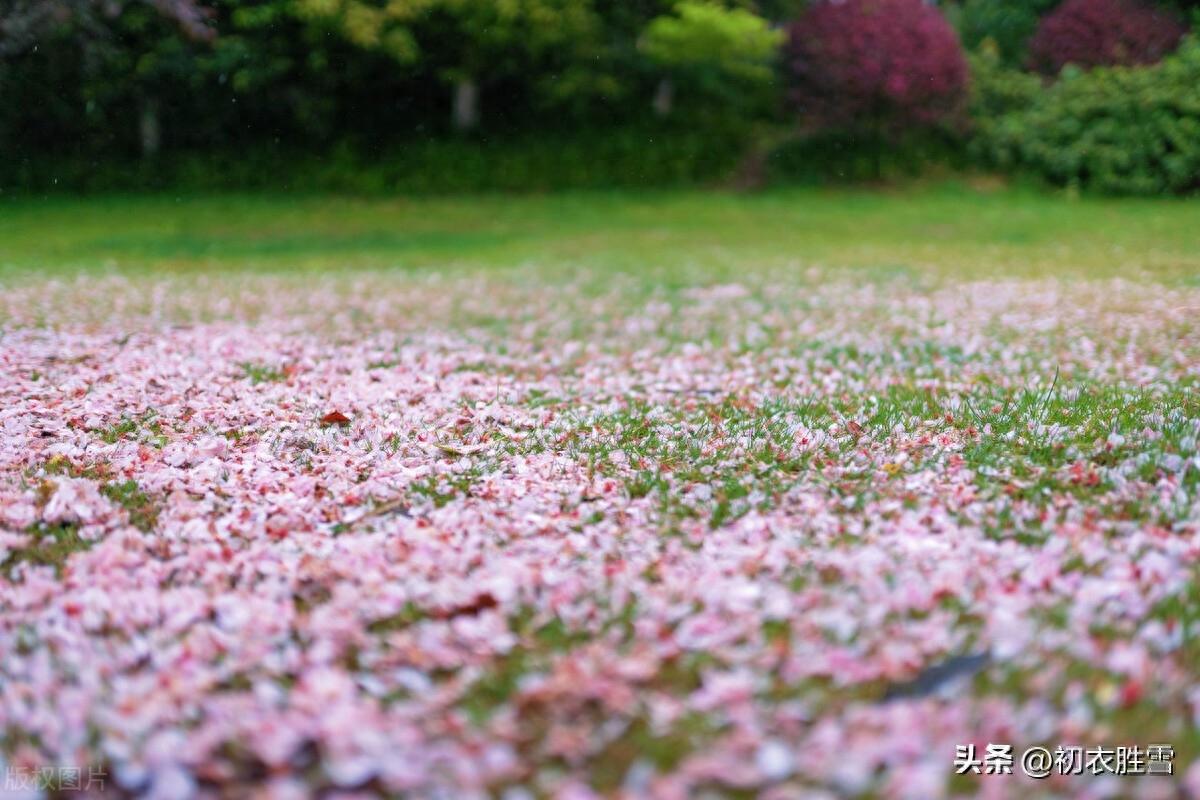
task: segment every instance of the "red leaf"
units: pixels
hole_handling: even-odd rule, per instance
[[[485,610],[496,608],[499,604],[498,600],[489,592],[483,592],[468,602],[446,609],[438,609],[431,612],[430,616],[435,619],[447,619],[455,617],[468,615],[472,616],[477,615]]]
[[[1119,701],[1121,708],[1127,708],[1135,704],[1141,699],[1143,692],[1143,688],[1139,680],[1129,679],[1123,685],[1120,692]]]
[[[323,416],[320,421],[322,425],[342,424],[346,424],[351,421],[349,417],[337,411],[333,411]]]

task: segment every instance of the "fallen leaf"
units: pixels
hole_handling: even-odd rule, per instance
[[[489,592],[485,592],[478,595],[469,602],[446,609],[435,610],[429,615],[435,619],[447,619],[459,616],[470,615],[477,615],[483,611],[498,607],[499,603],[495,596]]]
[[[347,416],[337,411],[333,411],[323,416],[320,420],[321,424],[325,425],[340,424],[347,424],[351,422],[351,419]]]
[[[404,517],[410,517],[410,506],[405,498],[399,498],[373,507],[365,511],[360,515],[350,520],[346,520],[342,523],[348,528],[368,520],[395,512]]]
[[[438,442],[425,448],[431,452],[435,450],[451,455],[458,456],[467,456],[482,451],[486,449],[486,445],[479,444],[473,445],[463,445],[457,446]]]
[[[54,481],[47,479],[43,479],[36,489],[37,503],[43,506],[48,503],[58,488],[58,484]]]
[[[954,656],[926,669],[909,682],[888,687],[882,702],[890,702],[896,700],[921,698],[930,696],[957,682],[965,682],[992,663],[990,654],[985,652]]]

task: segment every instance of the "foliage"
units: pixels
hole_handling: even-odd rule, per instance
[[[1061,0],[966,0],[959,13],[959,30],[964,46],[972,51],[989,39],[997,49],[1002,62],[1007,66],[1019,65],[1025,60],[1027,43],[1036,30],[1040,17],[1055,6]]]
[[[260,187],[423,192],[651,185],[722,181],[740,160],[749,172],[833,179],[860,175],[871,160],[876,172],[913,173],[921,160],[956,164],[962,153],[949,134],[968,108],[974,134],[968,146],[979,163],[1004,169],[1030,168],[1037,144],[1026,141],[1026,106],[1051,114],[1038,79],[1011,68],[1024,59],[1026,33],[1057,0],[968,0],[943,3],[973,50],[969,93],[962,51],[937,7],[919,0],[761,0],[129,0],[0,0],[0,186],[6,191]],[[1181,29],[1173,14],[1198,13],[1196,0],[1161,0],[1159,13],[1123,0],[1070,0],[1046,20],[1038,44],[1064,59],[1072,50],[1062,41],[1078,28],[1083,49],[1139,63],[1153,59]],[[810,139],[775,147],[764,130],[798,110]],[[1085,6],[1108,29],[1054,26],[1073,8]],[[1072,56],[1084,68],[1097,58]],[[1170,145],[1172,159],[1187,150]],[[460,118],[459,99],[471,106]]]
[[[924,130],[909,136],[902,135],[889,141],[880,153],[871,139],[849,137],[837,132],[792,137],[778,144],[767,153],[765,166],[767,181],[773,185],[814,185],[835,186],[869,182],[876,179],[903,180],[940,171],[955,170],[968,166],[967,154],[961,137],[950,131]]]
[[[1001,131],[1007,124],[1009,115],[1023,111],[1032,105],[1043,92],[1043,81],[1037,76],[1006,65],[996,43],[986,41],[979,51],[969,56],[971,75],[968,109],[972,133],[968,146],[971,155],[986,167],[1007,170],[1013,167],[1013,156],[1007,148],[997,148],[992,145],[1002,136]]]
[[[746,145],[744,133],[736,128],[699,130],[651,126],[612,128],[592,133],[576,131],[481,140],[449,138],[393,142],[386,150],[369,152],[344,145],[325,155],[297,148],[260,148],[250,151],[214,150],[168,154],[153,162],[129,156],[98,163],[89,158],[19,159],[0,166],[0,193],[22,195],[54,192],[257,190],[333,191],[367,195],[400,192],[430,194],[488,191],[532,191],[593,188],[674,186],[723,181],[730,177]]]
[[[137,140],[139,123],[156,148],[158,139],[158,103],[152,99],[165,85],[166,91],[186,95],[207,75],[196,64],[212,53],[211,44],[216,36],[216,9],[196,0],[113,0],[51,0],[47,2],[18,2],[0,5],[0,147],[12,154],[28,146],[53,152],[69,143],[78,151],[86,149],[103,136],[114,150]]]
[[[894,138],[899,132],[953,120],[962,108],[967,89],[967,65],[956,35],[938,11],[918,0],[847,0],[841,3],[821,2],[790,27],[787,66],[792,86],[792,99],[802,118],[817,130],[840,130],[871,135],[878,152],[884,138]],[[877,157],[875,173],[880,171]]]
[[[978,147],[992,163],[1026,169],[1053,183],[1117,194],[1181,194],[1200,190],[1200,98],[1195,91],[1200,82],[1200,45],[1191,39],[1176,53],[1152,68],[1109,67],[1067,76],[1040,92],[1028,108],[1013,110],[983,132]]]
[[[297,0],[294,7],[297,15],[314,22],[328,24],[352,43],[364,49],[381,51],[402,63],[413,63],[420,57],[420,51],[411,28],[415,20],[436,4],[437,0],[408,0],[380,4],[362,0]]]
[[[381,3],[370,0],[296,0],[297,13],[313,21],[330,24],[356,46],[385,53],[402,64],[413,65],[421,59],[431,60],[445,79],[460,80],[514,73],[533,64],[553,50],[584,43],[597,28],[598,21],[588,0],[514,0],[498,4],[489,0],[389,0]]]
[[[676,6],[676,14],[656,17],[647,27],[641,48],[652,61],[669,68],[681,68],[710,65],[729,75],[754,82],[768,81],[772,77],[771,64],[777,49],[784,39],[784,33],[770,29],[766,20],[744,9],[739,8],[729,9],[713,3],[700,0],[684,0]]]
[[[793,87],[792,98],[802,115],[813,119],[822,127],[860,128],[881,118],[894,128],[933,124],[953,116],[961,107],[967,87],[967,65],[955,34],[937,10],[918,0],[847,0],[843,3],[821,2],[789,28],[788,68]]]
[[[717,99],[725,109],[777,106],[777,99],[771,89],[775,72],[775,56],[785,34],[770,27],[767,20],[743,8],[729,8],[709,0],[684,0],[676,5],[674,14],[658,16],[649,22],[639,40],[639,50],[663,75],[654,106],[661,117],[670,112],[676,83],[685,88],[686,94],[704,100]]]
[[[68,36],[94,40],[106,38],[109,33],[109,25],[128,8],[144,6],[152,9],[163,17],[172,21],[191,36],[202,39],[212,38],[213,32],[207,24],[209,10],[199,0],[7,0],[0,10],[0,59],[27,51],[41,39]]]
[[[1186,29],[1174,16],[1134,0],[1068,0],[1043,19],[1029,44],[1031,66],[1048,74],[1056,74],[1068,63],[1085,70],[1108,65],[1154,64],[1177,46]]]
[[[379,103],[365,101],[372,93],[393,91],[395,80],[380,72],[381,56],[354,53],[349,46],[289,16],[286,0],[223,0],[212,7],[211,24],[221,34],[211,41],[198,41],[142,4],[129,2],[119,16],[110,20],[106,38],[81,48],[72,39],[42,38],[36,49],[0,60],[0,92],[7,102],[0,103],[0,142],[9,156],[6,174],[18,167],[18,160],[72,157],[99,163],[122,159],[139,151],[139,117],[150,100],[157,106],[164,152],[252,146],[265,140],[312,148],[337,137],[373,131]],[[386,121],[395,126],[394,114]]]

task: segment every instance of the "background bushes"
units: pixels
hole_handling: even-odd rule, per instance
[[[1041,18],[1058,4],[1061,0],[1025,0],[1021,3],[1010,0],[966,0],[960,7],[951,7],[952,15],[957,17],[958,26],[963,43],[969,50],[974,51],[987,41],[1003,65],[1013,67],[1023,65],[1027,58],[1029,39],[1035,34]]]
[[[1020,104],[1029,87],[1013,76],[993,71],[989,83],[980,87],[979,103],[1001,108],[1011,97],[1014,106],[980,128],[976,145],[982,158],[997,167],[1027,171],[1054,184],[1117,194],[1180,194],[1200,191],[1200,45],[1190,39],[1177,53],[1150,68],[1120,67],[1100,68],[1087,73],[1069,70],[1057,81],[1028,95],[1032,102],[1023,109]]]
[[[796,77],[800,106],[819,111],[817,133],[781,144],[767,159],[773,175],[792,180],[831,181],[879,178],[880,168],[868,169],[871,137],[861,122],[838,125],[836,114],[859,112],[860,119],[882,111],[902,120],[882,161],[891,175],[915,174],[932,164],[959,167],[965,164],[1027,176],[1051,185],[1111,194],[1186,194],[1200,191],[1200,48],[1192,41],[1172,56],[1185,30],[1177,11],[1128,0],[1068,0],[1062,3],[1013,3],[1000,0],[969,0],[952,14],[965,38],[973,35],[978,45],[969,55],[970,87],[967,103],[968,131],[960,137],[951,102],[957,95],[949,91],[940,104],[925,98],[912,105],[928,116],[906,113],[905,98],[863,90],[864,74],[886,88],[890,69],[907,76],[923,74],[906,55],[909,49],[948,74],[957,59],[946,49],[919,39],[923,18],[874,2],[847,0],[838,4],[821,4],[794,25],[791,55],[806,36],[819,44],[784,63]],[[877,26],[868,9],[886,8],[886,36],[871,36]],[[829,84],[813,91],[813,73]],[[936,14],[928,5],[919,11]]]
[[[1154,65],[1178,40],[1186,20],[1198,18],[1200,0],[945,0],[936,6],[916,0],[524,0],[500,5],[488,0],[186,0],[0,0],[0,193],[117,190],[298,189],[364,192],[440,192],[697,185],[731,182],[875,180],[939,169],[979,168],[1030,175],[1049,184],[1120,193],[1196,192],[1195,44]],[[549,35],[530,34],[545,19],[564,21]]]
[[[823,136],[840,133],[853,142],[866,142],[874,151],[872,176],[878,180],[882,171],[881,152],[885,144],[912,138],[912,131],[955,122],[963,107],[967,85],[967,65],[955,33],[939,12],[921,0],[847,0],[839,3],[817,3],[790,26],[785,61],[791,103],[809,130]]]
[[[1176,48],[1186,29],[1178,18],[1162,9],[1131,0],[1066,0],[1043,19],[1029,43],[1029,64],[1048,75],[1055,75],[1069,63],[1083,70],[1110,65],[1152,65]]]
[[[48,192],[270,190],[321,192],[435,194],[475,192],[692,186],[727,182],[733,179],[748,144],[743,128],[695,130],[674,126],[626,127],[593,132],[578,132],[568,137],[531,133],[498,137],[456,137],[413,139],[391,143],[387,149],[364,150],[345,143],[325,153],[278,146],[261,146],[253,150],[184,150],[149,159],[133,155],[103,159],[66,155],[55,158],[24,158],[11,164],[0,194],[43,194]]]

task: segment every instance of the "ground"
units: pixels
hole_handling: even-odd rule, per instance
[[[97,770],[106,790],[158,797],[697,797],[1179,797],[1200,794],[1200,499],[1200,229],[1187,202],[1089,201],[946,185],[890,195],[813,192],[372,201],[272,198],[29,201],[0,205],[0,750],[8,788],[64,789],[65,767]],[[1020,757],[1032,746],[1085,748],[1081,775],[1022,778]],[[973,775],[970,746],[985,770],[1003,764],[987,746],[1012,744],[1015,775]]]

